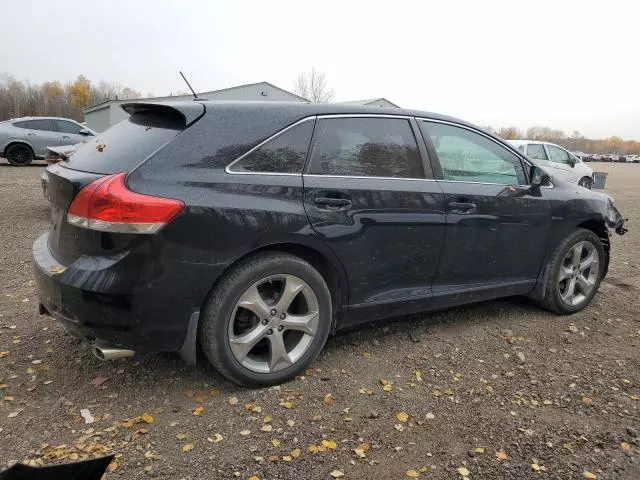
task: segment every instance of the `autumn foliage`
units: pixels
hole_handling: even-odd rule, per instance
[[[86,77],[80,74],[75,81],[63,84],[58,81],[48,81],[39,85],[17,80],[9,75],[0,76],[0,121],[26,116],[57,116],[76,119],[74,120],[83,121],[83,108],[115,98],[124,99],[140,98],[140,92],[120,85],[101,81],[95,85]]]

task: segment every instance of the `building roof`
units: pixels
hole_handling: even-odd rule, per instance
[[[174,101],[179,100],[186,100],[192,98],[193,94],[186,94],[182,95],[176,95],[156,97],[151,97],[131,99],[112,99],[96,104],[90,106],[83,110],[84,114],[104,108],[113,103],[138,102],[151,101],[155,102],[160,101],[166,101],[170,100]],[[198,95],[204,96],[214,94],[220,92],[225,92],[248,87],[252,87],[261,85],[268,86],[297,98],[302,102],[309,102],[306,98],[300,96],[265,81],[240,85],[221,89],[198,93]]]
[[[384,101],[398,108],[400,108],[400,106],[383,97],[368,99],[360,100],[349,101],[341,102],[336,102],[341,104],[356,105],[369,105],[382,101]]]

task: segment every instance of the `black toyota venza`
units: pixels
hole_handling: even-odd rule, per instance
[[[52,229],[35,241],[33,252],[42,313],[49,314],[92,344],[94,353],[103,359],[131,355],[136,351],[179,351],[187,361],[195,362],[197,342],[213,365],[230,380],[247,386],[268,385],[291,379],[315,359],[331,332],[363,322],[511,295],[527,295],[552,312],[569,315],[588,306],[606,273],[610,256],[609,228],[624,233],[623,220],[609,197],[553,178],[500,139],[458,119],[418,111],[305,103],[191,101],[178,103],[133,103],[122,106],[131,116],[81,147],[67,160],[48,168],[44,182],[51,205]]]

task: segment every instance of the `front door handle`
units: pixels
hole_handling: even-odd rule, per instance
[[[331,210],[347,210],[352,206],[352,202],[347,198],[341,198],[319,197],[314,197],[314,203],[320,208]]]
[[[451,202],[447,205],[449,205],[451,213],[460,214],[470,214],[475,212],[476,208],[476,204],[471,202]]]

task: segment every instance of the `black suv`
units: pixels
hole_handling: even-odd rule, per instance
[[[608,227],[624,233],[623,220],[609,197],[551,178],[505,142],[463,121],[430,113],[397,109],[300,103],[194,101],[156,104],[134,103],[122,106],[131,117],[79,147],[68,160],[48,167],[46,182],[52,209],[52,229],[35,241],[33,252],[42,313],[48,313],[93,344],[94,354],[105,359],[131,355],[136,351],[179,351],[188,362],[195,362],[196,341],[216,368],[232,381],[249,386],[272,384],[290,379],[307,367],[321,350],[331,331],[376,319],[512,295],[527,295],[560,315],[576,312],[589,304],[607,270],[610,253]]]

